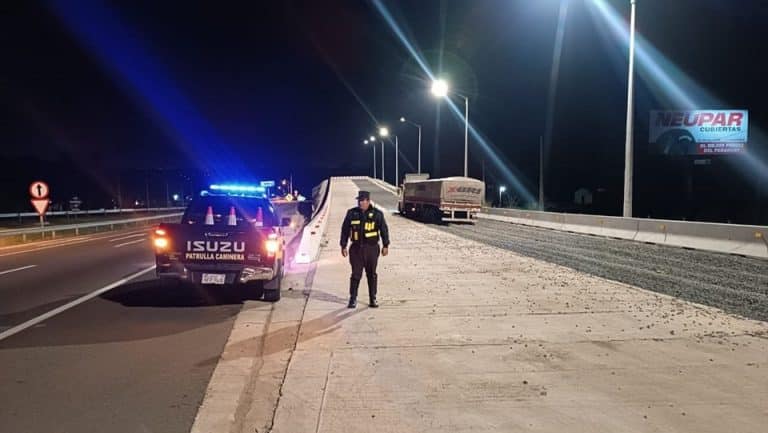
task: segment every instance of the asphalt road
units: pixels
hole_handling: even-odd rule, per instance
[[[450,224],[433,226],[441,230],[469,239],[513,251],[520,254],[571,268],[579,271],[702,304],[720,308],[728,312],[759,320],[768,320],[768,260],[664,246],[577,234],[488,220],[480,220],[474,225]],[[371,191],[372,199],[381,206],[393,211],[397,209],[397,197],[368,181],[355,181],[359,188]]]
[[[81,237],[51,242],[0,248],[0,335],[43,314],[144,270],[143,274],[55,316],[0,341],[0,432],[188,432],[207,385],[243,300],[254,295],[241,290],[207,291],[188,286],[164,287],[154,279],[154,260],[148,238],[148,229]]]

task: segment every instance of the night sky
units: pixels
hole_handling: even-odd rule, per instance
[[[417,129],[397,123],[401,115],[423,125],[423,169],[435,177],[461,174],[463,163],[463,122],[429,94],[429,80],[372,2],[351,0],[255,2],[111,2],[108,7],[92,2],[15,2],[1,6],[4,62],[0,72],[0,161],[4,166],[0,187],[8,199],[1,207],[12,211],[24,206],[24,187],[36,177],[47,179],[61,199],[77,194],[96,206],[114,199],[117,183],[125,196],[139,195],[147,177],[158,195],[160,181],[169,177],[172,189],[184,188],[183,175],[201,183],[211,179],[271,179],[292,175],[304,191],[333,174],[372,174],[372,151],[361,142],[381,123],[397,129],[403,155],[400,172],[415,171]],[[559,4],[557,0],[414,0],[381,2],[432,69],[470,97],[470,121],[498,154],[485,153],[475,140],[470,143],[470,175],[480,178],[484,170],[488,185],[510,184],[498,164],[508,167],[534,198],[537,194],[539,138],[544,132],[548,86]],[[620,213],[623,165],[627,71],[626,48],[602,30],[589,0],[570,0],[556,101],[552,145],[548,158],[547,195],[555,209],[610,213]],[[768,126],[765,49],[768,3],[758,0],[638,0],[637,32],[679,69],[675,80],[687,77],[714,96],[721,106],[700,108],[750,109],[750,154],[766,167],[767,146],[756,131]],[[717,158],[704,168],[692,167],[691,161],[660,158],[647,153],[648,110],[681,108],[660,94],[653,76],[638,73],[636,117],[636,215],[768,224],[766,173],[736,157]],[[581,186],[604,193],[592,209],[570,209],[574,191]],[[630,1],[611,0],[607,1],[626,20]],[[394,148],[386,145],[388,179],[393,182]],[[526,194],[515,192],[522,206]]]

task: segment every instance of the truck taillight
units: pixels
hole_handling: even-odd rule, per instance
[[[166,231],[163,229],[156,229],[154,232],[155,235],[158,236],[164,236],[166,235]]]
[[[154,244],[157,249],[165,249],[168,245],[168,239],[164,237],[159,237],[154,239]]]
[[[267,252],[270,257],[275,255],[278,252],[279,248],[279,240],[275,239],[268,239],[265,243],[265,245]]]

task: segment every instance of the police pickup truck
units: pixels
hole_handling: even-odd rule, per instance
[[[154,230],[153,241],[156,257],[156,270],[158,278],[184,281],[208,286],[241,284],[258,285],[263,288],[264,300],[274,302],[280,299],[281,282],[284,272],[284,242],[282,226],[291,224],[289,217],[279,222],[274,208],[260,187],[236,185],[211,185],[210,191],[204,191],[189,204],[179,224],[161,224]]]

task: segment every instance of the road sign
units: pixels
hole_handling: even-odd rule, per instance
[[[43,199],[48,197],[49,193],[49,187],[45,182],[41,181],[35,181],[30,185],[29,190],[30,194],[33,199]]]
[[[33,206],[41,218],[45,213],[49,204],[49,199],[45,198],[46,199],[36,199],[32,198],[31,202]]]
[[[260,186],[267,188],[273,187],[275,186],[275,182],[274,180],[270,180],[268,181],[262,181],[260,182]]]

